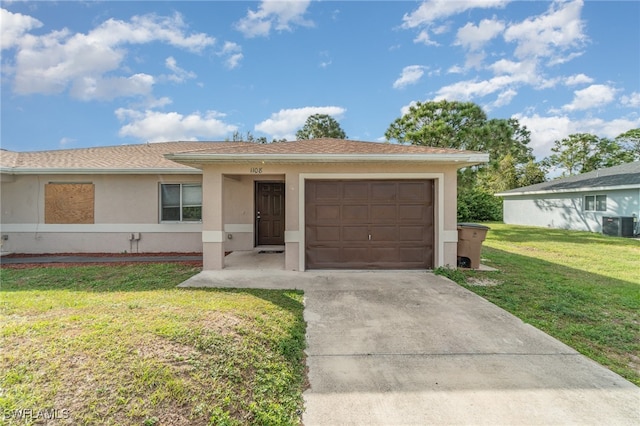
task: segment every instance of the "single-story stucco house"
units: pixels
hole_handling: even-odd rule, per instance
[[[0,154],[2,251],[20,253],[103,252],[203,252],[204,270],[223,269],[225,252],[265,246],[283,246],[286,270],[333,268],[360,269],[428,269],[457,263],[456,190],[458,169],[487,162],[489,155],[470,151],[335,139],[317,139],[265,144],[242,142],[173,142],[33,152],[13,152],[2,150]]]
[[[603,233],[603,218],[623,218],[625,225],[631,224],[632,232],[638,232],[636,220],[640,214],[640,161],[634,162],[515,189],[496,194],[503,198],[504,222],[508,224],[527,225]]]

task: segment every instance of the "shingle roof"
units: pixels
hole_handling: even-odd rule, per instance
[[[564,192],[581,191],[596,188],[603,188],[625,186],[636,186],[640,188],[640,161],[637,161],[612,167],[550,181],[511,190],[503,192],[496,195],[505,196],[521,195],[528,193],[555,192]]]
[[[0,167],[5,168],[9,168],[14,167],[17,161],[19,155],[17,152],[9,151],[2,149],[0,149]]]
[[[484,154],[467,151],[461,151],[452,149],[335,139],[316,139],[287,142],[277,142],[266,144],[261,144],[250,142],[187,142],[183,141],[114,146],[30,152],[16,152],[0,150],[0,166],[3,172],[14,173],[31,173],[65,171],[107,172],[111,171],[128,172],[160,171],[187,172],[196,172],[193,167],[170,160],[166,156],[171,154],[216,155],[257,155],[261,156],[297,154],[321,157],[335,155],[372,155],[451,154]]]
[[[28,152],[0,151],[0,167],[16,171],[23,170],[79,169],[88,170],[167,169],[178,169],[193,170],[192,167],[176,163],[165,158],[164,155],[171,152],[204,149],[213,142],[169,142],[165,143],[156,143],[86,148]]]
[[[263,154],[267,155],[274,154],[316,154],[321,155],[332,154],[450,154],[471,153],[471,151],[462,151],[454,149],[409,145],[405,145],[326,138],[308,140],[302,140],[261,144],[249,142],[223,142],[209,145],[205,148],[198,150],[188,150],[192,154],[254,154],[258,155]]]

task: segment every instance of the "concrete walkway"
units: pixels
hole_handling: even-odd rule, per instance
[[[204,271],[180,286],[210,287],[295,288],[305,290],[305,319],[307,323],[307,359],[310,388],[304,393],[305,409],[302,420],[305,425],[424,425],[443,424],[532,425],[564,424],[587,425],[640,425],[640,388],[496,306],[447,279],[424,272],[291,272],[258,268],[250,271],[230,268],[220,271]]]

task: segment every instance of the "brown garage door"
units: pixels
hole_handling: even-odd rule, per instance
[[[306,268],[312,269],[433,269],[434,249],[434,180],[358,180],[307,180],[305,186],[305,207]]]

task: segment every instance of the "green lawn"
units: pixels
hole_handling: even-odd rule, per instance
[[[32,410],[30,417],[56,412],[62,418],[54,424],[219,425],[245,424],[276,425],[299,424],[305,378],[303,296],[298,291],[178,289],[176,285],[199,271],[193,267],[182,265],[141,264],[124,266],[93,266],[62,268],[1,269],[0,316],[1,329],[0,406],[7,424],[31,424],[7,415],[21,409]]]
[[[640,241],[599,235],[592,233],[488,223],[491,228],[483,245],[482,263],[497,268],[500,272],[464,272],[466,287],[602,364],[636,384],[640,384]]]

